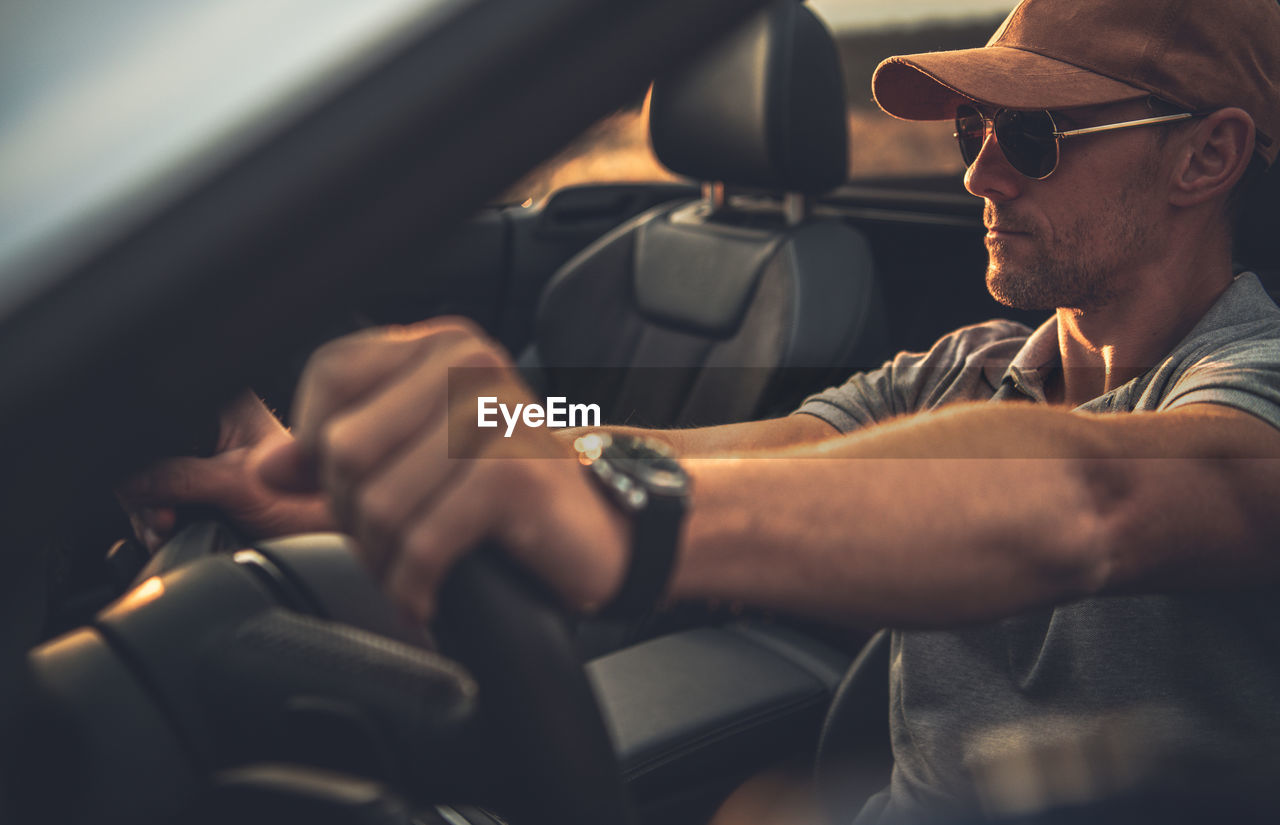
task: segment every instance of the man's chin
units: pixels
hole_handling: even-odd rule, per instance
[[[1057,305],[1033,278],[1023,273],[1017,274],[992,266],[987,269],[986,284],[988,291],[994,300],[1001,304],[1017,310],[1029,310],[1034,311],[1054,309]]]

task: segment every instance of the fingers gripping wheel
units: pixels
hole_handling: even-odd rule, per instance
[[[470,669],[480,684],[480,709],[484,751],[499,764],[491,805],[523,824],[593,825],[634,821],[620,776],[617,759],[592,689],[560,615],[541,587],[500,559],[497,549],[486,549],[460,561],[441,592],[438,632],[443,649]]]

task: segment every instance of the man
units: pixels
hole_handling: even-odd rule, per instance
[[[137,482],[128,497],[154,509],[185,499],[216,503],[260,533],[323,526],[325,505],[403,610],[418,621],[431,618],[437,586],[454,560],[484,538],[493,538],[579,610],[642,608],[655,600],[730,600],[854,625],[893,627],[892,724],[896,764],[892,788],[865,811],[867,820],[981,805],[981,772],[1018,737],[1044,741],[1119,717],[1142,719],[1143,752],[1244,764],[1280,754],[1280,661],[1273,591],[1280,569],[1280,512],[1270,503],[1280,484],[1280,314],[1252,275],[1232,278],[1230,217],[1232,195],[1251,163],[1270,164],[1280,148],[1280,7],[1272,0],[1244,0],[1224,6],[1186,0],[1024,0],[984,49],[891,58],[873,78],[877,102],[891,114],[914,119],[956,119],[969,192],[984,199],[989,290],[1017,307],[1057,309],[1038,331],[999,321],[959,330],[923,354],[901,354],[881,369],[819,394],[786,419],[657,434],[673,447],[690,482],[685,511],[653,522],[642,507],[617,506],[603,483],[580,466],[599,462],[599,443],[579,441],[580,456],[542,429],[477,429],[476,398],[529,402],[504,353],[466,322],[447,320],[346,338],[317,352],[301,382],[292,437],[251,400],[228,412],[220,456],[172,462]],[[140,521],[153,534],[165,526],[159,508]],[[258,483],[311,495],[290,501]],[[657,541],[667,529],[675,564]]]

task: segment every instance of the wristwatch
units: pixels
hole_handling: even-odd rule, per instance
[[[687,508],[690,480],[669,446],[660,441],[638,436],[593,432],[576,439],[574,444],[579,460],[616,506],[628,516],[632,525],[630,557],[623,581],[615,597],[596,614],[600,618],[613,619],[642,617],[652,611],[664,597],[674,565],[680,530]]]

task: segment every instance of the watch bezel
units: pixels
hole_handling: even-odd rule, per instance
[[[669,446],[659,441],[635,436],[604,433],[592,433],[576,441],[575,446],[584,445],[589,449],[579,449],[579,459],[599,480],[619,505],[633,513],[650,505],[653,500],[686,498],[689,491],[689,479]]]

